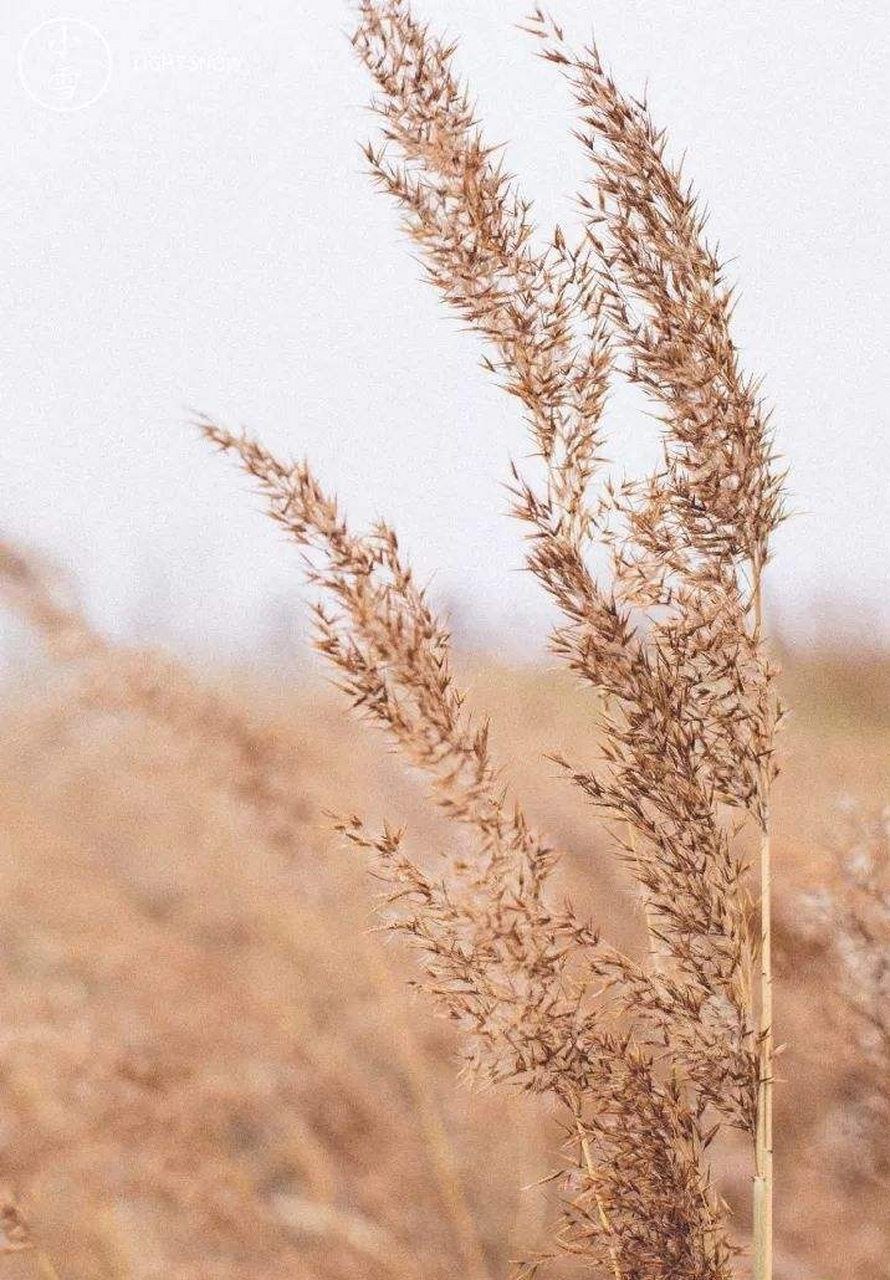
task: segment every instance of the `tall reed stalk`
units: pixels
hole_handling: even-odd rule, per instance
[[[415,942],[432,998],[466,1031],[470,1061],[486,1075],[553,1097],[565,1112],[570,1177],[557,1247],[618,1280],[729,1280],[735,1250],[707,1151],[723,1126],[743,1131],[752,1145],[755,1276],[767,1280],[772,1270],[772,1035],[769,801],[779,709],[763,635],[762,582],[772,534],[782,517],[782,480],[756,383],[742,374],[730,330],[732,291],[703,235],[703,219],[645,104],[619,91],[592,47],[573,53],[558,27],[537,9],[526,24],[544,57],[566,74],[580,117],[579,140],[592,163],[594,196],[580,196],[582,222],[574,245],[559,227],[543,238],[531,222],[530,206],[477,125],[469,95],[453,71],[454,48],[417,20],[405,0],[362,0],[353,46],[375,83],[382,139],[364,150],[375,181],[391,196],[441,298],[486,341],[485,366],[523,406],[538,469],[512,472],[513,512],[526,529],[528,566],[561,611],[552,647],[593,694],[604,742],[600,760],[558,763],[605,819],[643,899],[652,944],[643,958],[622,954],[568,905],[553,904],[548,882],[558,854],[532,827],[502,782],[485,723],[476,721],[451,673],[450,638],[403,558],[395,534],[383,523],[357,536],[306,464],[283,464],[252,438],[203,421],[208,440],[237,456],[266,497],[272,517],[309,554],[310,578],[324,598],[315,611],[316,641],[355,707],[382,727],[429,783],[431,796],[454,823],[454,845],[433,874],[392,825],[370,833],[357,817],[341,823],[345,836],[369,853],[388,892],[390,924]],[[653,400],[662,424],[661,462],[645,480],[591,484],[602,462],[607,389],[613,377],[627,377]],[[751,905],[740,831],[748,822],[760,832],[759,930]],[[610,572],[595,575],[590,552],[605,551]]]
[[[753,1186],[754,1269],[756,1280],[771,1280],[773,1269],[773,1004],[772,998],[771,847],[768,800],[769,779],[762,771],[759,781],[760,800],[759,881],[761,930],[760,945],[760,999],[757,1112],[755,1136],[755,1172]],[[759,563],[755,569],[754,604],[756,641],[762,645],[762,575]]]

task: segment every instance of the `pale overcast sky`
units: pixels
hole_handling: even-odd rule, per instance
[[[299,567],[230,466],[208,454],[184,422],[190,407],[248,426],[281,451],[308,455],[357,520],[385,513],[420,570],[479,627],[539,635],[547,608],[522,573],[519,529],[505,516],[508,460],[526,449],[519,413],[478,368],[479,349],[434,300],[398,231],[395,212],[366,181],[356,143],[373,127],[364,109],[369,89],[346,41],[350,9],[336,0],[132,3],[73,0],[68,34],[40,26],[57,15],[54,3],[7,0],[0,26],[0,91],[8,152],[0,198],[0,277],[4,281],[2,527],[71,564],[104,626],[125,635],[151,624],[190,644],[248,639],[268,602],[289,595]],[[791,461],[793,520],[778,539],[771,595],[783,625],[805,630],[838,608],[863,631],[890,627],[887,500],[890,482],[886,345],[890,318],[890,117],[886,99],[890,21],[883,3],[695,0],[552,0],[570,33],[584,39],[593,28],[615,76],[632,92],[644,89],[711,210],[711,228],[742,287],[736,331],[748,368],[764,375],[781,449]],[[522,0],[418,0],[418,11],[462,38],[460,65],[470,79],[490,138],[509,143],[508,157],[544,224],[573,225],[572,197],[585,176],[565,87],[517,29]],[[610,410],[611,455],[619,467],[636,470],[651,456],[653,426],[619,393]],[[54,75],[67,60],[74,79]]]

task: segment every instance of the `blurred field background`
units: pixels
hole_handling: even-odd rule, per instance
[[[240,709],[274,739],[278,787],[288,798],[286,820],[270,826],[248,788],[231,785],[239,768],[210,722],[185,730],[139,706],[85,707],[74,694],[70,673],[24,640],[4,685],[0,767],[0,1162],[6,1251],[0,1254],[0,1279],[60,1276],[61,1280],[244,1280],[414,1277],[498,1280],[546,1245],[560,1187],[550,1180],[562,1134],[537,1102],[460,1081],[456,1038],[410,991],[411,960],[376,930],[373,884],[333,831],[332,811],[407,822],[415,843],[431,852],[446,838],[412,780],[383,752],[373,731],[353,722],[309,659],[285,668],[256,656],[248,670],[193,668],[216,708]],[[783,652],[788,719],[777,802],[778,1038],[785,1043],[778,1100],[778,1273],[783,1280],[875,1280],[890,1273],[890,1142],[867,1107],[854,1041],[833,992],[833,962],[806,906],[806,895],[834,882],[833,841],[853,800],[872,808],[887,802],[890,735],[890,652],[848,647]],[[476,654],[462,672],[476,706],[491,714],[493,739],[533,818],[568,852],[562,873],[574,896],[626,946],[640,939],[637,909],[603,832],[543,755],[570,746],[574,759],[596,750],[594,706],[566,675],[504,664]],[[714,1153],[743,1237],[751,1176],[743,1159],[728,1145]]]
[[[244,497],[242,479],[211,465],[183,418],[187,404],[255,425],[269,443],[305,451],[362,523],[386,509],[425,580],[473,619],[456,629],[474,705],[491,714],[493,744],[533,817],[565,851],[564,883],[619,943],[642,945],[639,911],[605,834],[543,754],[596,751],[595,705],[566,675],[503,656],[540,651],[547,607],[520,563],[515,530],[493,498],[519,445],[515,407],[484,381],[467,336],[442,320],[358,159],[368,93],[334,4],[81,4],[114,58],[109,90],[87,111],[48,113],[21,84],[20,52],[48,15],[35,0],[16,0],[0,48],[0,91],[12,135],[0,266],[9,293],[3,525],[77,563],[95,617],[130,642],[192,645],[182,671],[139,656],[117,670],[117,645],[74,662],[48,658],[25,626],[0,632],[0,1280],[506,1280],[515,1261],[547,1248],[561,1187],[551,1179],[563,1134],[542,1104],[462,1079],[457,1038],[410,989],[411,960],[376,928],[375,885],[334,833],[332,812],[403,821],[432,861],[448,834],[372,731],[354,723],[301,645],[293,557],[282,555]],[[718,5],[598,0],[596,31],[622,82],[650,95],[708,199],[715,232],[745,284],[735,317],[745,358],[781,409],[780,447],[793,463],[792,520],[779,533],[769,610],[795,640],[780,647],[789,717],[776,796],[777,995],[779,1026],[777,1280],[890,1280],[890,1128],[871,1104],[871,1083],[837,992],[835,963],[808,897],[833,886],[848,809],[890,802],[890,644],[886,605],[886,350],[890,241],[874,211],[887,208],[886,14],[867,0],[839,6]],[[509,167],[524,175],[543,227],[575,218],[574,191],[590,177],[562,99],[500,1],[428,0],[429,18],[455,32],[493,140],[511,139]],[[640,406],[616,386],[614,460],[619,473],[646,474],[657,432],[625,428]],[[713,1154],[744,1241],[751,1188],[748,1163],[727,1143]],[[591,6],[562,0],[559,13],[586,39]],[[91,669],[102,696],[84,698],[79,665]]]

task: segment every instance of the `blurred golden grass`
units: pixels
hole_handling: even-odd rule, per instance
[[[542,1105],[504,1093],[455,1088],[454,1038],[406,988],[411,963],[374,931],[361,860],[340,850],[325,814],[348,797],[372,817],[387,807],[434,847],[439,834],[418,789],[341,713],[326,687],[308,679],[294,693],[221,676],[225,696],[281,723],[306,816],[297,859],[267,840],[248,804],[219,784],[202,747],[139,715],[67,712],[51,680],[8,693],[0,755],[0,926],[2,934],[0,1139],[4,1188],[19,1200],[46,1258],[33,1251],[0,1254],[1,1280],[42,1275],[50,1259],[63,1280],[270,1279],[274,1277],[505,1277],[513,1259],[545,1245],[558,1194],[542,1180],[556,1167],[560,1133]],[[887,799],[889,657],[790,656],[786,679],[795,710],[783,743],[784,775],[777,787],[779,1040],[787,1040],[778,1095],[782,1190],[778,1206],[777,1273],[788,1280],[840,1275],[871,1280],[885,1273],[890,1234],[885,1212],[887,1189],[867,1166],[853,1048],[830,994],[830,959],[800,921],[800,893],[830,882],[833,805],[845,793],[871,805]],[[637,910],[582,800],[553,780],[541,754],[569,744],[580,757],[593,746],[593,718],[563,675],[476,661],[463,673],[534,816],[569,852],[560,874],[628,946],[641,936]],[[723,1190],[743,1223],[749,1195],[747,1165],[725,1146],[719,1154]]]

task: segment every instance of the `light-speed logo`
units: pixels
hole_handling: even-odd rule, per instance
[[[19,52],[18,67],[21,84],[31,98],[45,108],[59,112],[73,112],[93,105],[107,89],[112,73],[112,57],[109,45],[102,33],[91,24],[79,19],[53,18],[32,29],[23,42]]]

